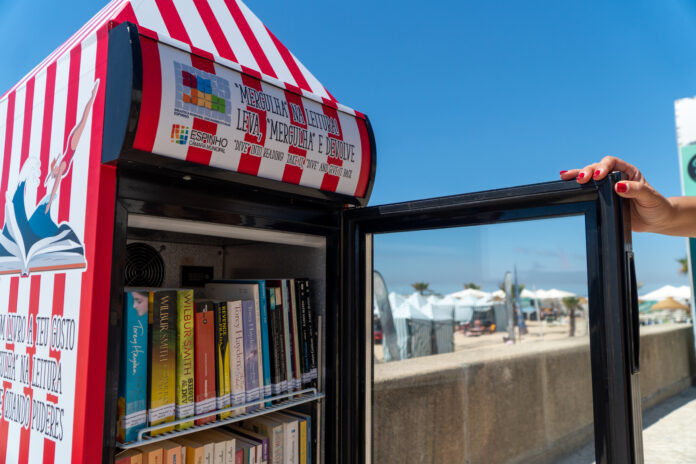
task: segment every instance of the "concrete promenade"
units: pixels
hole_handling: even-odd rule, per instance
[[[645,464],[689,464],[696,463],[696,387],[692,387],[642,413],[644,430],[643,434],[644,460]],[[589,464],[594,463],[594,448],[591,443],[576,452],[558,461],[559,464]]]

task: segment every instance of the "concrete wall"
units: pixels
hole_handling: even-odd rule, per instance
[[[550,463],[593,439],[590,367],[588,338],[508,346],[502,345],[484,349],[476,349],[385,364],[375,365],[373,403],[373,463]],[[644,327],[641,333],[641,392],[645,409],[687,388],[696,376],[692,328],[687,325]]]

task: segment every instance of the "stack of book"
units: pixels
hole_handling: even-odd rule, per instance
[[[205,285],[205,299],[194,299],[193,289],[126,289],[118,406],[118,440],[125,443],[136,440],[139,431],[145,427],[164,424],[211,412],[210,416],[196,419],[195,426],[264,408],[272,404],[271,397],[291,393],[317,384],[317,343],[309,279],[277,279],[273,280],[219,281]],[[193,420],[151,431],[149,435],[154,436],[176,429],[184,430],[194,425]],[[231,409],[221,414],[213,411]]]
[[[311,416],[303,413],[288,409],[236,423],[165,440],[124,451],[116,455],[114,464],[179,464],[183,463],[192,464],[312,464]]]

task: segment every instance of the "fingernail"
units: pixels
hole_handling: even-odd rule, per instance
[[[586,173],[582,172],[578,174],[577,179],[581,179],[584,178],[585,174]]]
[[[599,176],[601,172],[600,170],[596,170],[594,173],[594,177],[598,177]]]
[[[560,173],[560,175],[562,175],[568,172],[567,170],[561,170]]]
[[[625,183],[620,182],[616,184],[616,191],[620,193],[626,193],[628,190],[628,185]]]

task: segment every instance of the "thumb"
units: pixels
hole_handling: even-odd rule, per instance
[[[663,201],[663,197],[653,188],[648,183],[637,181],[621,181],[616,184],[614,188],[617,194],[622,197],[634,199],[642,206],[650,207],[658,205]]]

